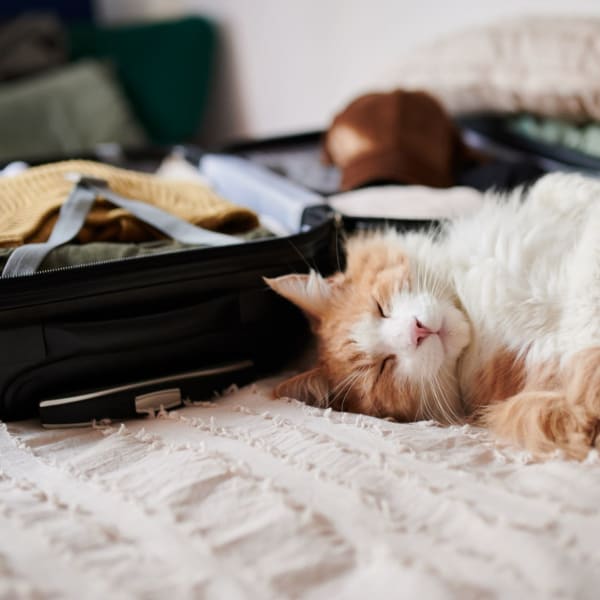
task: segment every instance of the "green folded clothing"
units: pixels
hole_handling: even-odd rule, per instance
[[[39,270],[44,271],[74,266],[139,257],[155,254],[162,254],[180,251],[197,247],[168,240],[155,241],[139,243],[126,243],[96,242],[85,244],[69,244],[56,248],[49,253],[42,263]],[[241,242],[273,237],[273,234],[263,227],[260,226],[246,233],[238,235]],[[0,248],[0,271],[2,270],[13,250],[12,248]]]
[[[142,146],[147,140],[145,134],[133,115],[109,65],[95,60],[86,60],[56,68],[41,75],[0,85],[0,161],[19,159],[34,160],[89,152],[98,144],[105,142],[116,142],[128,147]]]
[[[600,123],[592,122],[581,124],[574,123],[566,120],[555,118],[538,117],[531,115],[523,115],[507,119],[509,129],[518,134],[543,143],[562,146],[596,157],[600,157]]]

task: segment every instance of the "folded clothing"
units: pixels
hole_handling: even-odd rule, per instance
[[[92,151],[99,143],[114,142],[126,147],[138,147],[147,143],[147,137],[132,112],[122,90],[109,65],[97,61],[88,60],[56,68],[45,73],[0,85],[0,162],[17,158],[45,160],[49,157],[75,155]]]
[[[600,123],[595,121],[582,124],[563,119],[547,117],[541,117],[527,114],[507,118],[508,129],[518,134],[537,141],[553,145],[559,145],[596,157],[600,157]]]
[[[94,263],[135,258],[157,254],[162,254],[200,247],[169,240],[155,240],[155,241],[136,243],[93,242],[85,244],[68,244],[52,249],[42,262],[38,270],[44,271],[74,266],[88,265]],[[273,237],[273,234],[261,225],[244,233],[238,235],[240,243]],[[14,248],[0,248],[0,272],[3,269]]]
[[[82,175],[106,180],[114,192],[123,196],[152,204],[195,225],[213,230],[230,233],[242,232],[257,227],[258,221],[256,214],[249,209],[232,204],[201,183],[185,181],[167,181],[153,175],[131,171],[89,161],[74,160],[48,164],[31,168],[17,175],[0,178],[0,247],[17,246],[26,243],[46,241],[50,235],[60,207],[67,198],[74,183],[68,179],[71,174]],[[163,238],[163,235],[136,219],[125,210],[114,206],[100,198],[89,214],[77,239],[81,244],[94,241],[137,242]]]

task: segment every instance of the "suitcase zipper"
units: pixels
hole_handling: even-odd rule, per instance
[[[104,261],[58,268],[23,276],[0,280],[0,311],[41,304],[114,291],[205,277],[259,270],[266,274],[283,265],[288,265],[290,270],[306,268],[299,255],[314,256],[316,247],[324,250],[332,235],[333,221],[329,221],[308,232],[287,237],[255,241],[236,246],[204,248]],[[133,269],[131,262],[138,264]]]

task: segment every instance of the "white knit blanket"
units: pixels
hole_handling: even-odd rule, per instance
[[[594,451],[583,464],[557,459],[537,465],[523,453],[497,446],[484,431],[468,427],[440,428],[431,423],[398,424],[367,417],[309,408],[293,401],[269,399],[269,382],[261,382],[213,402],[190,406],[156,419],[135,421],[93,429],[43,431],[35,421],[0,425],[0,598],[87,598],[248,599],[318,598],[328,599],[435,598],[598,598],[600,587],[600,461]]]

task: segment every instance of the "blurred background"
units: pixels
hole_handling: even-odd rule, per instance
[[[367,91],[393,88],[398,84],[393,73],[402,57],[441,35],[471,26],[523,15],[600,15],[600,4],[594,0],[504,0],[500,2],[473,0],[436,1],[378,0],[111,0],[52,2],[48,0],[3,0],[0,7],[0,138],[0,160],[56,156],[76,152],[102,140],[131,145],[193,141],[212,147],[234,140],[253,139],[325,128],[334,114],[353,98]]]

